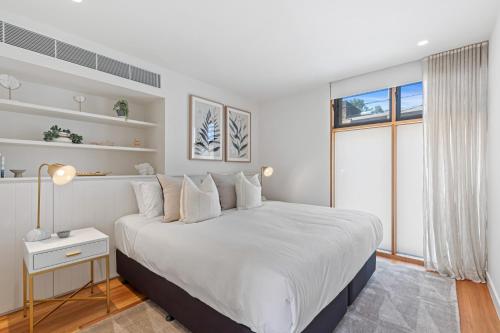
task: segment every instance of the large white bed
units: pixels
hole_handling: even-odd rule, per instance
[[[343,290],[374,252],[382,240],[382,225],[377,217],[364,212],[306,205],[266,201],[261,207],[249,210],[226,210],[221,216],[200,223],[184,224],[180,222],[164,223],[161,217],[149,219],[138,215],[130,215],[116,221],[115,228],[116,246],[124,254],[148,269],[168,280],[227,317],[250,328],[254,332],[273,333],[300,332]]]

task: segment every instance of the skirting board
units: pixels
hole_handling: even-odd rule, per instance
[[[500,298],[496,288],[495,287],[492,281],[491,277],[487,271],[487,282],[488,288],[490,292],[491,297],[493,301],[497,314],[497,315],[500,319]]]

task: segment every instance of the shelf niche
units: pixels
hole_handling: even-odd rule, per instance
[[[124,90],[118,86],[111,87],[102,95],[88,94],[84,86],[77,91],[40,82],[40,78],[31,78],[25,74],[15,74],[22,84],[21,88],[12,92],[12,100],[7,99],[8,93],[5,89],[0,89],[0,153],[6,157],[6,175],[11,176],[8,169],[26,169],[25,177],[35,176],[38,164],[49,162],[58,162],[71,164],[81,171],[95,171],[110,172],[114,175],[132,175],[138,173],[133,166],[139,163],[149,162],[158,173],[164,171],[164,115],[165,105],[164,98],[144,94],[139,90],[130,94],[130,88]],[[77,144],[43,141],[43,132],[56,124],[62,128],[67,128],[84,137],[83,144]],[[115,116],[113,110],[114,103],[121,98],[128,99],[130,107],[130,118],[126,120]],[[78,104],[72,100],[75,95],[83,95],[88,99],[82,106],[82,112],[78,111]],[[89,90],[95,93],[95,82],[88,80]],[[141,147],[134,147],[136,137],[141,142]],[[0,66],[0,72],[17,73],[4,69]],[[117,96],[110,96],[109,91],[117,92]],[[79,77],[78,82],[85,82],[85,78]],[[103,144],[92,144],[98,142]]]

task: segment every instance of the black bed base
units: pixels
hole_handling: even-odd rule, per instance
[[[195,333],[248,333],[252,332],[249,328],[230,319],[199,300],[191,296],[181,288],[149,270],[131,258],[116,250],[117,273],[139,291],[161,307],[170,315],[191,331]],[[366,284],[375,270],[376,266],[375,252],[374,252],[351,282],[341,291],[338,296],[318,314],[302,333],[331,333],[347,311],[347,307],[353,303],[355,299]]]

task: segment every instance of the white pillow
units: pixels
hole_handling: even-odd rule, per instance
[[[144,182],[140,184],[141,194],[142,192],[143,210],[142,214],[149,218],[160,216],[163,214],[163,195],[161,187],[158,182]]]
[[[141,189],[140,190],[140,186],[142,182],[132,181],[131,184],[133,188],[135,194],[138,207],[140,215],[141,214],[143,214],[144,210],[144,206]]]
[[[262,205],[262,200],[261,195],[262,189],[259,180],[259,175],[257,174],[253,176],[248,179],[241,171],[240,173],[236,175],[236,180],[235,184],[237,201],[237,209],[246,209],[258,207]]]
[[[133,181],[131,184],[134,190],[138,207],[139,209],[139,214],[143,215],[149,218],[158,216],[162,215],[163,211],[163,197],[161,187],[158,182],[144,182]]]
[[[180,203],[180,221],[187,223],[191,223],[198,222],[212,218],[221,215],[221,208],[217,188],[211,176],[209,174],[203,181],[199,188],[188,176],[184,175],[184,179],[182,185]]]

